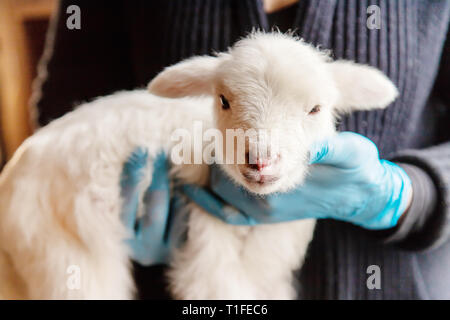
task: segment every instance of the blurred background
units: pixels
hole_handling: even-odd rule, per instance
[[[58,0],[0,0],[0,169],[24,139],[32,133],[34,127],[33,110],[31,100],[33,81],[37,74],[39,61],[43,53],[46,38],[46,34],[51,18],[55,13],[58,4]]]

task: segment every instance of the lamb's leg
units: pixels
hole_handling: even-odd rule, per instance
[[[100,202],[101,197],[78,194],[77,201],[65,201],[64,194],[70,194],[69,187],[59,188],[44,188],[42,180],[23,179],[24,184],[36,183],[28,188],[20,188],[22,179],[16,179],[17,188],[11,182],[7,188],[2,189],[6,194],[4,198],[0,197],[5,205],[0,212],[1,221],[0,244],[2,256],[0,277],[0,283],[4,283],[4,277],[14,276],[14,282],[23,284],[20,298],[12,291],[0,293],[3,298],[46,299],[121,299],[132,298],[133,285],[126,245],[123,240],[125,236],[124,227],[118,218],[118,203],[110,208],[107,201]],[[46,198],[50,193],[52,201],[38,201]]]
[[[10,256],[1,250],[0,251],[0,300],[15,299],[24,299],[25,295],[25,285],[21,279],[14,270]]]
[[[242,239],[240,233],[244,234],[248,231],[248,227],[239,227],[227,225],[196,207],[191,213],[189,220],[188,240],[182,248],[176,252],[168,275],[172,294],[176,299],[253,299],[255,295],[253,288],[241,266],[240,259],[240,250],[242,246]]]
[[[297,295],[294,279],[294,271],[301,268],[310,241],[311,241],[313,234],[316,221],[311,219],[292,222],[266,225],[254,227],[247,237],[242,254],[244,266],[248,272],[248,276],[258,295],[257,299],[294,299]]]
[[[228,225],[196,208],[190,216],[188,241],[182,249],[174,255],[174,260],[169,276],[173,295],[180,299],[294,299],[296,293],[293,286],[293,271],[300,267],[314,229],[314,220],[308,220],[283,224],[254,227],[241,227]]]
[[[133,297],[133,281],[130,271],[128,258],[122,243],[114,242],[107,238],[104,243],[104,249],[101,253],[93,251],[79,243],[65,239],[47,239],[50,241],[42,241],[37,245],[18,249],[10,254],[11,262],[16,275],[25,285],[24,296],[20,298],[31,299],[129,299]]]

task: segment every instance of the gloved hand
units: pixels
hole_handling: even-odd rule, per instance
[[[372,141],[359,134],[344,132],[312,147],[311,154],[312,167],[308,176],[302,185],[288,193],[259,196],[250,194],[227,178],[223,172],[216,167],[212,168],[210,185],[212,192],[193,185],[182,185],[182,191],[191,199],[206,210],[228,223],[240,225],[253,225],[261,223],[274,223],[309,218],[330,218],[350,222],[368,229],[385,229],[396,226],[397,222],[410,203],[412,196],[412,186],[409,178],[402,168],[395,164],[385,160],[380,160],[377,147]]]
[[[164,153],[160,153],[156,158],[153,165],[153,175],[151,184],[144,192],[140,186],[147,170],[148,158],[148,152],[141,148],[137,148],[124,165],[120,181],[123,204],[121,217],[124,224],[129,231],[130,238],[125,240],[131,249],[131,258],[141,264],[145,266],[168,262],[173,248],[184,242],[187,214],[185,196],[175,192],[171,198],[168,171],[168,164]],[[143,217],[137,218],[139,203],[143,198]]]

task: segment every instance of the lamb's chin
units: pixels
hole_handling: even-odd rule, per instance
[[[247,189],[254,194],[265,195],[276,193],[286,193],[291,191],[297,187],[301,186],[305,179],[307,173],[307,169],[303,170],[299,168],[289,173],[284,174],[283,173],[279,179],[272,183],[262,183],[264,184],[256,183],[252,183],[244,179],[240,179],[240,183]]]
[[[283,186],[282,188],[280,184],[281,183],[263,183],[265,184],[257,183],[250,183],[246,181],[242,181],[242,186],[250,192],[259,195],[266,195],[274,193],[283,192],[285,191]]]
[[[283,193],[288,192],[295,188],[303,183],[307,171],[305,167],[302,171],[302,167],[296,168],[289,173],[281,174],[280,178],[274,181],[268,181],[265,183],[259,183],[255,181],[251,181],[245,178],[236,166],[232,165],[223,165],[222,168],[231,179],[238,185],[239,185],[251,193],[258,195],[266,195],[276,193]]]

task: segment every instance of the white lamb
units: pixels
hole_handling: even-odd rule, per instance
[[[300,184],[308,169],[308,149],[312,143],[335,133],[335,117],[338,113],[387,107],[397,96],[397,90],[388,78],[374,68],[345,61],[332,61],[327,54],[291,36],[278,33],[254,33],[215,57],[205,56],[192,58],[165,69],[149,85],[149,92],[142,90],[118,93],[81,105],[78,109],[51,123],[26,140],[7,165],[0,179],[0,297],[34,299],[133,299],[134,284],[130,268],[129,253],[124,241],[127,235],[119,217],[121,205],[119,179],[123,164],[136,147],[148,148],[150,161],[162,149],[169,155],[174,142],[170,138],[172,131],[181,128],[191,130],[194,120],[202,121],[204,130],[215,127],[224,132],[227,128],[276,129],[279,136],[277,152],[271,152],[262,171],[249,164],[228,164],[220,166],[237,183],[254,193],[263,194],[286,191]],[[171,292],[176,299],[294,299],[293,271],[300,267],[313,233],[315,221],[311,220],[248,227],[228,225],[193,205],[188,224],[188,240],[174,255],[169,274]],[[208,165],[183,165],[175,170],[177,176],[186,182],[204,185],[208,180]],[[81,273],[79,289],[67,286],[69,266],[76,266]],[[264,180],[266,169],[271,171],[270,179]],[[229,102],[229,108],[223,108],[224,98]],[[254,143],[266,144],[266,139]]]

